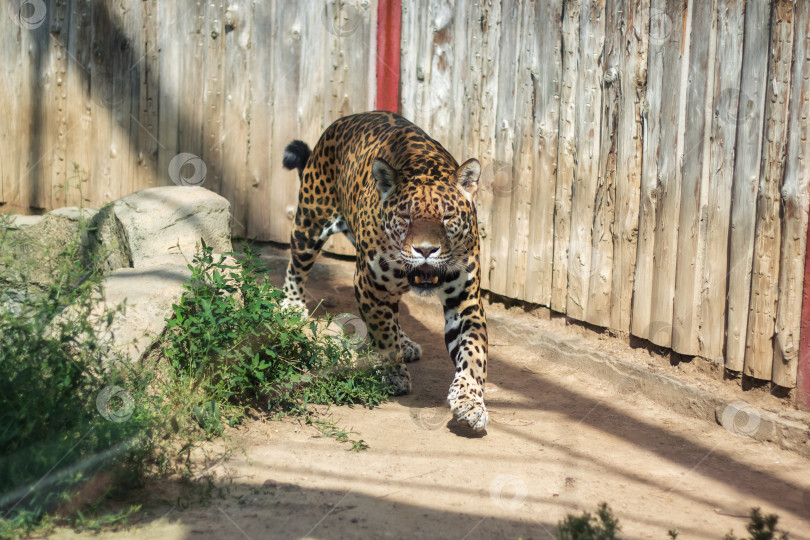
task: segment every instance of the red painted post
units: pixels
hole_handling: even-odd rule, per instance
[[[384,110],[398,113],[400,109],[400,48],[401,26],[401,0],[380,0],[378,7],[377,45],[377,83],[376,106],[377,110]]]
[[[801,317],[799,354],[797,384],[797,399],[799,407],[806,410],[810,410],[810,245],[809,243],[806,253],[804,282],[803,289],[803,297]],[[808,222],[808,235],[807,237],[810,241],[810,222]]]

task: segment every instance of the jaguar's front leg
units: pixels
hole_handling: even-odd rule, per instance
[[[375,351],[380,355],[379,362],[386,368],[390,382],[396,387],[396,395],[411,393],[411,382],[410,375],[403,362],[401,334],[398,321],[398,306],[401,295],[389,293],[381,284],[377,283],[372,274],[360,261],[362,257],[358,256],[358,265],[354,279],[355,294],[361,316],[373,341]]]
[[[440,293],[440,297],[444,307],[445,321],[445,340],[451,359],[455,365],[455,377],[449,391],[448,400],[451,410],[459,421],[468,425],[476,430],[484,429],[488,422],[488,415],[483,397],[484,386],[486,381],[488,340],[485,315],[481,301],[477,265],[472,265],[476,267],[470,272],[463,272],[455,279],[444,284]]]

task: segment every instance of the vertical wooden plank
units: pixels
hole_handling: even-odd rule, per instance
[[[672,343],[672,323],[675,282],[677,238],[682,175],[680,165],[684,149],[685,109],[687,74],[686,65],[689,53],[689,38],[692,23],[691,16],[694,5],[685,6],[682,0],[667,0],[664,15],[671,23],[672,32],[664,47],[663,56],[663,88],[668,95],[661,101],[661,130],[658,166],[659,189],[656,212],[655,244],[653,258],[652,304],[650,314],[651,328],[648,332],[648,339],[657,345],[670,347]]]
[[[626,54],[623,41],[622,28],[627,28],[627,7],[622,1],[607,0],[605,8],[604,65],[603,75],[599,81],[601,89],[600,125],[598,133],[599,152],[595,170],[597,174],[594,199],[590,266],[587,307],[585,311],[585,321],[600,326],[608,326],[610,322],[612,293],[612,277],[615,235],[614,230],[616,183],[616,173],[619,141],[618,134],[620,88],[619,58]]]
[[[490,290],[499,294],[507,294],[508,266],[510,229],[512,225],[511,206],[511,187],[516,178],[514,163],[516,147],[519,143],[515,117],[517,97],[518,62],[520,50],[522,45],[520,32],[508,31],[518,26],[520,19],[520,3],[512,0],[503,0],[499,25],[501,29],[499,47],[497,100],[495,122],[496,128],[494,161],[499,164],[496,175],[493,179],[493,197],[491,209],[491,229],[492,241],[490,247],[491,261]]]
[[[717,28],[715,16],[716,2],[695,2],[693,9],[687,75],[684,147],[681,169],[682,186],[677,244],[672,349],[681,354],[696,355],[702,352],[699,339],[702,323],[699,317],[702,283],[706,254],[705,247],[708,233],[708,209],[709,139],[711,131],[711,107],[707,106],[714,92],[714,77],[707,76],[714,73],[714,66]]]
[[[161,54],[158,43],[159,11],[157,0],[142,1],[141,24],[141,37],[139,41],[142,47],[141,54],[135,61],[140,78],[138,82],[140,87],[138,110],[136,116],[137,122],[133,122],[133,138],[136,145],[139,187],[153,187],[159,184],[158,156],[160,151],[158,114],[160,59]]]
[[[104,103],[112,117],[112,131],[110,155],[110,165],[111,177],[103,192],[95,195],[103,197],[100,203],[111,201],[139,189],[137,159],[137,147],[133,135],[137,133],[137,117],[140,104],[140,58],[143,45],[139,42],[141,9],[122,9],[119,5],[114,3],[107,15],[113,28],[113,42],[109,43],[109,52],[107,69],[111,76],[110,92]]]
[[[248,155],[249,133],[250,79],[245,77],[250,65],[252,20],[252,10],[249,0],[229,0],[225,14],[225,61],[224,88],[225,98],[224,121],[224,133],[222,142],[223,168],[222,195],[231,202],[232,232],[234,236],[245,237],[247,233],[246,222],[248,203],[247,199],[248,185]],[[286,181],[295,181],[286,177]]]
[[[482,110],[480,104],[482,97],[482,81],[484,66],[483,49],[484,45],[483,14],[481,2],[477,0],[463,0],[456,4],[455,17],[458,25],[466,24],[465,32],[460,25],[455,35],[458,43],[455,49],[456,63],[461,55],[467,67],[463,73],[459,73],[459,86],[464,95],[457,98],[460,105],[455,110],[460,132],[459,143],[459,152],[456,156],[461,162],[471,157],[477,158],[483,167],[489,165],[484,160],[480,150]],[[480,203],[483,189],[476,196],[477,217],[479,224],[481,220],[481,208]],[[481,261],[482,273],[488,273],[489,260],[482,257]]]
[[[662,96],[670,91],[664,87],[664,51],[671,34],[671,23],[664,10],[667,0],[651,0],[649,12],[641,18],[640,25],[649,35],[646,93],[644,99],[644,109],[642,113],[642,152],[638,239],[633,287],[632,311],[630,333],[641,338],[649,339],[652,325],[653,270],[655,247],[655,228],[658,217],[657,213],[659,193],[658,171],[661,148],[661,110]]]
[[[558,164],[554,211],[554,241],[552,281],[551,309],[560,312],[566,312],[568,284],[571,217],[571,204],[574,179],[577,111],[576,107],[580,57],[579,35],[581,0],[564,0],[562,14],[562,77],[561,82],[557,164]]]
[[[23,46],[24,35],[30,32],[26,27],[26,20],[15,20],[9,15],[0,16],[0,50],[3,56],[3,61],[0,65],[0,101],[11,110],[16,111],[0,125],[0,205],[4,206],[3,211],[7,211],[11,208],[18,212],[23,206],[27,207],[27,201],[23,202],[21,190],[21,178],[24,162],[22,149],[29,146],[24,142],[28,139],[31,108],[24,105],[26,96],[32,96],[22,64],[27,63],[27,55]]]
[[[157,180],[158,185],[171,185],[173,181],[169,175],[169,164],[179,151],[178,144],[178,129],[180,113],[181,87],[181,77],[180,66],[182,50],[186,43],[185,39],[177,39],[179,19],[184,10],[182,6],[185,2],[158,2],[158,47],[161,52],[159,61],[158,114],[158,141]]]
[[[279,157],[290,140],[292,134],[297,134],[298,122],[296,111],[298,97],[300,90],[300,71],[302,48],[301,38],[302,18],[302,7],[299,2],[286,0],[278,3],[276,16],[274,20],[274,40],[272,81],[273,89],[272,112],[273,116],[270,146],[270,176],[261,180],[271,189],[259,200],[267,205],[269,213],[265,239],[277,241],[288,241],[297,200],[297,186],[291,182],[277,181],[282,178],[289,179]],[[338,64],[338,71],[344,68]]]
[[[343,53],[344,64],[339,68],[343,70],[344,92],[340,109],[340,116],[362,112],[372,109],[374,105],[375,95],[373,91],[373,82],[369,76],[374,73],[375,64],[372,55],[374,48],[376,25],[376,20],[372,19],[372,11],[371,3],[360,0],[344,1],[340,4],[340,13],[345,28],[340,34],[340,48]]]
[[[92,136],[92,103],[90,93],[90,74],[92,55],[92,42],[87,36],[92,36],[91,17],[92,8],[89,0],[71,0],[70,5],[71,30],[67,43],[68,54],[70,61],[67,66],[66,87],[67,94],[66,141],[65,159],[68,176],[72,176],[74,163],[89,176],[92,174],[93,157]],[[65,205],[70,206],[77,206],[85,201],[79,201],[79,189],[74,187],[66,194]],[[89,186],[85,185],[80,187],[83,196],[88,202],[94,198],[94,194],[90,192]],[[75,183],[71,178],[71,184]]]
[[[448,0],[431,0],[427,27],[431,31],[428,35],[428,50],[430,67],[429,74],[429,83],[426,87],[429,113],[421,125],[431,136],[442,144],[446,144],[450,139],[453,129],[451,122],[453,104],[452,93],[453,72],[459,69],[463,69],[463,65],[457,65],[451,62],[453,58],[453,45],[454,35],[456,31],[453,4]]]
[[[421,73],[421,69],[418,65],[418,48],[421,16],[422,2],[415,0],[402,0],[402,9],[401,49],[400,66],[401,114],[412,121],[416,118],[416,100],[418,84],[417,71]]]
[[[178,152],[189,153],[202,158],[204,144],[203,121],[204,115],[206,34],[205,9],[202,0],[184,0],[182,9],[178,14],[178,21],[173,38],[182,42],[181,59],[179,66],[180,78],[179,94],[181,98],[180,103],[178,123]],[[204,181],[207,185],[207,177]]]
[[[742,372],[744,364],[753,257],[755,227],[754,212],[762,151],[762,136],[767,70],[769,40],[767,31],[771,4],[765,0],[749,1],[745,4],[745,12],[742,73],[736,118],[737,126],[732,199],[728,281],[726,356],[726,369]]]
[[[429,129],[431,117],[434,112],[432,108],[433,104],[431,97],[431,72],[432,64],[430,55],[432,49],[431,28],[424,22],[429,19],[431,12],[434,8],[434,3],[438,0],[431,0],[427,2],[420,2],[419,19],[415,22],[419,30],[413,35],[418,36],[415,42],[416,53],[415,80],[411,83],[416,85],[414,97],[414,116],[410,119],[418,125]]]
[[[772,7],[771,21],[770,57],[768,67],[768,83],[766,88],[765,130],[763,142],[763,159],[757,200],[756,225],[749,314],[744,373],[755,378],[769,380],[772,374],[774,343],[774,325],[778,295],[778,280],[773,278],[780,275],[779,262],[779,252],[781,243],[780,208],[780,184],[783,178],[787,140],[788,107],[790,96],[790,76],[793,46],[793,19],[794,3],[790,0],[777,0]]]
[[[65,170],[59,154],[59,131],[64,129],[62,122],[64,106],[60,97],[64,63],[66,56],[55,36],[50,35],[51,26],[61,31],[60,25],[64,18],[65,11],[63,2],[57,2],[47,10],[45,23],[29,30],[31,36],[30,51],[35,84],[33,88],[33,128],[31,145],[29,152],[31,163],[32,185],[30,206],[39,212],[52,208],[56,184],[63,184]]]
[[[482,61],[481,84],[479,107],[479,147],[478,158],[483,166],[478,195],[478,223],[480,236],[482,279],[482,288],[492,289],[490,278],[493,272],[492,247],[496,239],[492,230],[492,210],[494,197],[496,174],[503,171],[496,160],[496,144],[499,128],[496,122],[497,109],[500,105],[499,88],[500,37],[501,31],[501,2],[481,2],[480,17],[483,35],[481,54]]]
[[[740,92],[743,42],[740,38],[744,34],[744,0],[719,0],[717,8],[717,39],[714,72],[714,93],[712,97],[713,120],[711,127],[709,154],[709,163],[706,253],[702,280],[700,306],[700,318],[702,325],[699,338],[702,346],[701,354],[708,358],[722,360],[726,323],[726,300],[728,265],[728,252],[732,186],[737,125],[738,100]]]
[[[470,20],[471,0],[461,0],[455,2],[454,9],[451,14],[453,29],[451,40],[448,45],[450,55],[445,60],[451,64],[450,75],[450,90],[448,123],[449,133],[441,142],[448,149],[458,162],[462,163],[471,157],[478,157],[469,153],[466,143],[466,121],[473,114],[470,108],[471,91],[473,87],[470,80],[474,76],[475,66],[475,59],[471,54],[469,43],[470,35],[477,28],[474,20]]]
[[[109,15],[114,8],[114,2],[110,0],[92,3],[92,68],[90,74],[91,111],[93,158],[92,169],[87,187],[93,205],[112,197],[110,190],[113,183],[111,168],[111,156],[115,151],[112,143],[113,125],[113,118],[110,106],[115,103],[114,84],[114,75],[112,71],[111,50],[116,42],[116,33]]]
[[[303,21],[317,21],[317,23],[303,25],[303,39],[308,53],[301,55],[301,87],[308,90],[298,95],[298,135],[313,148],[323,131],[327,127],[324,123],[324,108],[329,89],[326,84],[326,78],[327,70],[334,71],[324,61],[327,55],[326,46],[328,32],[324,32],[324,25],[320,24],[326,4],[322,1],[318,2],[305,3]],[[292,173],[288,173],[287,181],[291,183],[298,182]],[[282,156],[272,156],[278,160]]]
[[[224,161],[222,140],[225,132],[224,122],[225,96],[225,4],[224,0],[207,1],[204,6],[204,20],[201,38],[204,43],[204,50],[203,113],[201,128],[204,139],[201,157],[206,164],[207,174],[204,186],[221,194],[224,169]]]
[[[289,17],[290,13],[287,4],[259,2],[253,2],[253,28],[250,46],[251,99],[250,110],[250,147],[248,155],[248,164],[250,183],[248,190],[247,235],[252,238],[269,239],[274,237],[270,232],[280,230],[286,221],[283,206],[279,209],[279,200],[273,195],[272,186],[273,173],[272,166],[274,152],[282,152],[284,148],[277,148],[272,144],[274,115],[273,100],[275,93],[275,70],[280,70],[279,76],[288,84],[284,66],[290,68],[289,59],[283,59],[282,46],[275,25],[276,17]],[[288,26],[287,42],[293,41]],[[282,66],[276,67],[276,61],[282,61]],[[275,213],[277,221],[271,225]],[[290,238],[284,238],[280,241],[288,242]]]
[[[804,261],[806,256],[810,175],[810,2],[798,2],[795,8],[794,48],[793,53],[785,167],[781,192],[783,206],[778,299],[775,329],[773,373],[772,380],[778,385],[791,388],[796,386],[797,379],[804,271]]]
[[[562,1],[540,1],[535,3],[534,22],[536,29],[531,50],[532,60],[531,70],[534,107],[532,114],[533,145],[530,150],[532,157],[532,179],[530,199],[529,242],[524,300],[547,306],[551,304],[554,245],[554,195],[556,188],[558,134],[562,69],[562,37],[560,23],[562,15]]]
[[[530,243],[534,240],[529,236],[532,212],[539,211],[531,206],[532,187],[534,179],[533,162],[534,130],[534,75],[537,39],[535,34],[537,30],[534,6],[527,2],[521,4],[515,26],[521,37],[518,49],[517,69],[513,77],[515,88],[515,108],[512,122],[514,126],[514,155],[511,165],[514,174],[509,183],[501,189],[502,197],[510,200],[509,214],[511,218],[507,235],[502,239],[508,246],[506,270],[505,295],[514,298],[525,298],[528,258]]]
[[[57,0],[49,7],[50,20],[49,33],[48,72],[46,76],[51,80],[44,95],[48,121],[44,126],[47,156],[43,162],[50,168],[50,179],[46,176],[42,179],[50,184],[50,201],[45,205],[48,209],[62,207],[66,205],[66,192],[74,188],[68,186],[67,179],[68,168],[65,162],[67,131],[67,93],[68,45],[71,26],[67,0]]]
[[[604,43],[605,19],[604,6],[589,2],[581,9],[579,35],[580,57],[576,104],[574,189],[572,190],[570,244],[568,250],[568,292],[566,302],[566,313],[571,317],[582,321],[586,318],[589,295],[589,286],[591,272],[593,229],[595,222],[595,208],[598,185],[598,170],[600,151],[601,84],[603,75],[603,67],[600,62]]]
[[[642,172],[644,95],[647,83],[647,69],[649,34],[649,19],[644,15],[649,13],[650,0],[625,0],[621,17],[624,21],[621,45],[625,53],[618,55],[618,69],[620,92],[618,103],[618,137],[616,172],[616,197],[613,235],[614,247],[610,327],[622,331],[630,331],[631,307],[639,230],[639,212]]]

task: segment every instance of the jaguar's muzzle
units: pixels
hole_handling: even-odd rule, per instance
[[[409,272],[407,276],[409,285],[417,292],[429,292],[441,286],[445,281],[445,274],[438,269],[428,264],[422,264]]]

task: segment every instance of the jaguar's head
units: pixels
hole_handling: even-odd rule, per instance
[[[373,162],[372,171],[381,200],[381,215],[384,231],[391,245],[399,249],[399,257],[406,270],[409,284],[414,291],[420,294],[432,294],[453,274],[463,269],[476,225],[476,217],[473,200],[478,187],[481,168],[478,160],[470,159],[459,167],[447,178],[438,179],[425,177],[407,178],[379,157]]]

